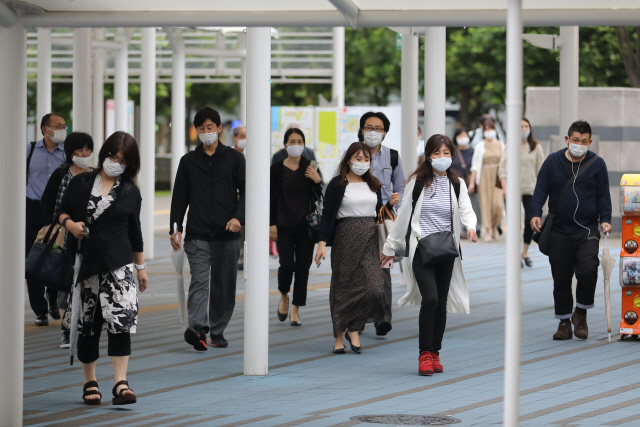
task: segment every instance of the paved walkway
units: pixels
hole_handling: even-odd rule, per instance
[[[301,312],[303,327],[295,328],[277,321],[275,314],[278,300],[276,280],[277,260],[271,261],[270,336],[269,376],[263,377],[243,377],[243,279],[239,275],[236,311],[225,334],[230,342],[229,348],[198,353],[184,343],[176,305],[174,278],[166,232],[157,230],[156,259],[149,263],[150,289],[140,296],[139,332],[133,336],[133,354],[129,366],[129,380],[139,399],[137,404],[126,407],[111,407],[112,371],[103,338],[97,372],[104,397],[102,407],[83,406],[81,399],[82,374],[78,362],[70,367],[67,351],[58,349],[59,331],[57,325],[36,329],[27,305],[25,348],[24,425],[73,426],[286,426],[335,426],[368,425],[353,417],[382,414],[436,415],[458,419],[463,426],[500,425],[502,416],[504,329],[504,244],[463,244],[464,263],[471,295],[471,315],[450,315],[441,355],[446,372],[429,377],[417,376],[417,307],[394,308],[393,329],[386,338],[376,337],[372,326],[362,334],[363,354],[332,355],[333,343],[328,305],[329,261],[312,271],[308,304]],[[595,309],[589,311],[590,339],[561,342],[550,340],[558,322],[553,318],[551,281],[547,259],[534,250],[534,267],[523,271],[523,303],[521,393],[521,426],[597,426],[640,426],[640,399],[637,395],[638,342],[607,342],[601,283],[598,287]],[[620,310],[620,292],[614,271],[612,294],[615,329]],[[404,293],[397,265],[393,272],[395,301]]]

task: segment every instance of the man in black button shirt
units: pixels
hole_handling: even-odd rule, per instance
[[[182,242],[182,225],[187,208],[189,208],[184,249],[189,261],[191,274],[188,298],[189,327],[184,334],[185,341],[201,352],[207,349],[206,334],[211,333],[211,344],[216,347],[226,347],[229,343],[224,339],[223,332],[229,322],[235,306],[237,270],[237,265],[240,252],[240,229],[245,217],[245,157],[236,150],[219,143],[218,136],[222,129],[220,116],[216,110],[206,107],[196,113],[193,122],[202,143],[193,151],[183,156],[178,167],[173,190],[170,219],[171,225],[171,243],[174,251],[180,249]],[[177,232],[173,231],[177,223]]]

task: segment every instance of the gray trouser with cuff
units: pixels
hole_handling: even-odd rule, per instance
[[[189,261],[191,276],[187,302],[189,327],[209,332],[213,335],[221,335],[231,319],[235,305],[238,262],[241,244],[240,240],[224,241],[217,241],[189,240],[184,243],[184,249]]]

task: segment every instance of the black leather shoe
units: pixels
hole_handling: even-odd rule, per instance
[[[333,352],[335,354],[346,354],[346,349],[345,347],[337,349],[335,348],[334,347]]]
[[[56,306],[55,308],[51,308],[49,311],[49,314],[53,320],[59,320],[61,317],[59,311],[59,310]]]
[[[287,319],[288,316],[288,312],[282,313],[279,310],[280,305],[281,301],[278,303],[277,312],[278,321],[283,322]],[[287,311],[288,309],[288,305],[289,301],[287,297]]]
[[[388,332],[391,331],[392,327],[391,323],[386,321],[382,321],[376,325],[376,335],[379,336],[383,336],[387,335]]]
[[[301,320],[296,322],[296,321],[291,320],[293,321],[290,322],[291,326],[301,326],[302,324]]]
[[[36,316],[35,325],[38,326],[47,326],[49,325],[48,316],[47,314],[42,314],[44,315],[38,315]]]
[[[350,343],[350,346],[353,352],[357,354],[360,354],[362,351],[362,347],[360,346],[354,346],[352,343],[347,331],[345,332],[345,336],[346,340]]]
[[[526,265],[528,267],[532,267],[532,262],[530,258],[528,257],[524,257],[526,258],[523,258],[524,265]]]

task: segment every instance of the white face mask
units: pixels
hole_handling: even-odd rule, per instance
[[[456,140],[459,146],[468,146],[470,142],[470,138],[468,137],[460,137]]]
[[[73,156],[72,160],[75,165],[81,169],[88,167],[91,162],[92,158],[92,154],[87,157],[83,157]]]
[[[361,176],[365,174],[370,168],[370,163],[360,162],[353,162],[352,160],[352,165],[351,169],[353,173],[359,176]]]
[[[484,138],[490,140],[495,140],[497,135],[497,133],[495,130],[491,129],[492,130],[487,130],[483,132]]]
[[[530,134],[530,130],[523,130],[522,133],[522,141],[527,140],[527,138],[528,138]]]
[[[287,152],[291,157],[295,158],[300,157],[302,153],[304,150],[304,145],[292,145],[286,147]]]
[[[237,147],[243,150],[246,148],[246,139],[239,139],[237,142]]]
[[[436,170],[440,172],[444,172],[450,167],[452,163],[452,159],[449,157],[439,157],[441,158],[432,159],[431,162],[432,167]]]
[[[580,144],[569,143],[569,151],[572,156],[578,158],[583,156],[587,153],[588,149],[588,146],[578,145]]]
[[[108,176],[113,178],[118,177],[124,173],[126,167],[118,163],[112,161],[108,158],[106,158],[103,163],[103,168],[105,172]]]
[[[203,144],[209,146],[215,143],[217,139],[217,132],[211,132],[213,133],[198,134],[199,138]]]
[[[50,130],[53,131],[54,135],[49,137],[51,141],[57,144],[59,144],[63,143],[67,136],[67,130],[65,129],[54,130],[50,128],[46,127]]]
[[[371,132],[365,132],[363,133],[365,142],[369,147],[373,148],[377,146],[382,142],[383,138],[383,134],[373,131],[369,131]]]

